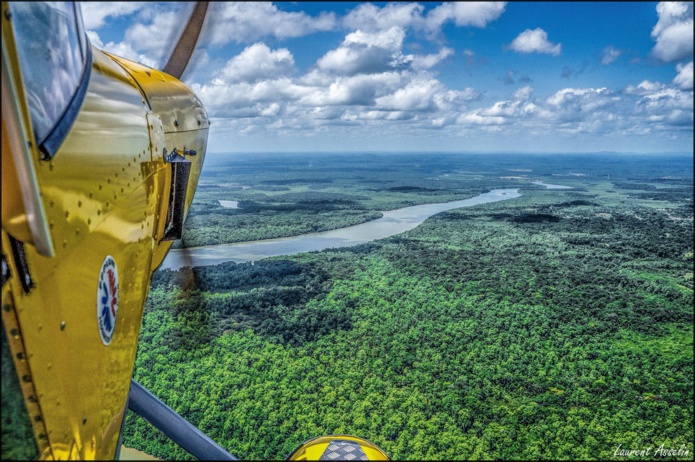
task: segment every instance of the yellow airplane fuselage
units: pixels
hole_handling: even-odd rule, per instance
[[[160,265],[177,233],[171,230],[173,208],[185,214],[191,204],[205,154],[209,123],[204,108],[196,96],[179,80],[160,72],[91,47],[91,67],[85,95],[78,114],[58,150],[50,160],[42,160],[33,137],[10,25],[3,3],[3,56],[9,72],[3,71],[3,100],[7,91],[16,97],[13,116],[3,103],[2,144],[2,253],[8,272],[2,287],[3,324],[41,459],[109,459],[115,456],[125,412],[144,307],[153,271]],[[188,182],[178,183],[172,171],[179,166],[168,157],[174,151],[190,171]],[[36,233],[31,231],[37,224],[46,228],[52,253],[37,247]],[[30,211],[25,198],[28,186],[36,189],[39,214]],[[22,143],[29,147],[27,160],[17,150]]]

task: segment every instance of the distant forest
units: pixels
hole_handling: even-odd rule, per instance
[[[250,155],[233,157],[210,156],[184,232],[183,246],[292,235],[371,219],[381,211],[415,204],[463,199],[494,188],[520,188],[521,198],[440,213],[409,232],[354,247],[272,258],[255,262],[157,271],[145,310],[134,378],[237,457],[244,459],[284,459],[306,439],[327,434],[354,434],[378,444],[393,459],[623,459],[618,450],[689,450],[676,459],[693,460],[693,157],[595,155],[565,156],[344,155]],[[124,444],[163,459],[192,458],[138,416],[128,413]],[[569,189],[550,189],[531,183],[536,180],[573,187]],[[240,209],[224,209],[218,200],[239,200]]]

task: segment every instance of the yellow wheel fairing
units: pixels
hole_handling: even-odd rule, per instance
[[[364,439],[347,435],[333,435],[331,436],[324,436],[312,439],[304,443],[289,456],[286,460],[390,460],[388,456],[376,445]]]

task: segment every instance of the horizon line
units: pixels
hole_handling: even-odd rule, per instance
[[[229,151],[225,152],[217,151],[208,151],[207,154],[215,155],[262,154],[404,154],[408,155],[423,154],[484,155],[633,155],[642,156],[646,155],[671,156],[695,156],[694,152],[678,151],[644,152],[614,151],[566,151],[562,152],[548,151],[436,151],[415,150],[407,151],[383,150],[357,150],[353,151],[345,150],[326,151],[300,150],[260,150],[258,151]]]

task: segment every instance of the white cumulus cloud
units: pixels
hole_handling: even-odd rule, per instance
[[[586,134],[603,135],[607,134],[629,136],[661,133],[665,135],[679,133],[692,126],[693,118],[692,91],[685,91],[657,82],[644,81],[636,86],[628,86],[623,92],[614,92],[605,87],[595,88],[564,88],[548,96],[532,98],[533,87],[528,86],[517,89],[509,99],[495,102],[488,106],[462,112],[456,121],[460,127],[477,126],[487,131],[495,127],[506,126],[505,130],[510,137],[514,133],[536,134],[551,133],[571,135]]]
[[[678,72],[677,76],[673,79],[673,84],[683,90],[693,90],[693,61],[692,61],[684,65],[679,63],[676,68]]]
[[[194,3],[176,3],[172,2],[164,3],[102,3],[87,2],[81,3],[85,25],[90,41],[96,46],[117,55],[138,61],[149,66],[161,67],[173,48],[180,32],[175,26],[181,23],[181,17],[187,18],[192,10]],[[109,21],[122,16],[128,16],[127,24],[131,24],[124,33],[121,42],[111,41],[105,44],[100,35],[102,29]]]
[[[125,37],[126,42],[132,46],[145,51],[155,54],[160,54],[173,48],[175,41],[178,37],[172,34],[173,30],[172,25],[178,23],[181,17],[181,12],[173,11],[168,11],[154,15],[151,21],[147,23],[135,23],[126,30]]]
[[[666,87],[662,83],[656,82],[652,82],[648,80],[645,80],[636,86],[630,85],[625,88],[624,92],[628,94],[640,95],[644,95],[652,93],[661,90]]]
[[[215,44],[239,43],[255,41],[265,37],[273,37],[281,39],[305,36],[316,32],[333,30],[339,24],[334,13],[322,13],[317,16],[312,16],[302,12],[287,12],[279,10],[276,5],[268,2],[211,2],[207,16],[214,18],[206,29],[203,33],[203,41]]]
[[[674,61],[692,56],[693,52],[693,2],[660,2],[656,8],[659,19],[651,32],[651,36],[656,42],[652,52],[653,56],[663,61]]]
[[[610,45],[604,48],[601,60],[601,64],[606,65],[610,65],[620,56],[621,52]]]
[[[145,54],[140,53],[136,50],[127,42],[118,42],[120,43],[109,42],[102,48],[115,55],[129,59],[154,68],[159,66],[158,61]]]
[[[558,91],[546,100],[546,108],[552,111],[556,120],[562,122],[570,122],[575,123],[594,119],[604,113],[610,113],[621,99],[619,95],[614,95],[609,89],[602,87],[600,88],[566,88]]]
[[[453,21],[458,27],[467,26],[471,26],[479,28],[484,28],[491,22],[499,18],[505,10],[506,2],[447,2],[433,9],[428,15],[426,20],[427,26],[430,30],[440,29],[442,25],[448,21]]]
[[[424,70],[429,69],[433,67],[450,56],[454,55],[454,50],[447,47],[443,47],[439,52],[435,54],[421,55],[412,56],[412,68],[416,70]]]
[[[534,90],[533,86],[527,85],[515,91],[512,97],[514,100],[523,101],[529,100],[531,95]]]
[[[324,71],[329,71],[349,75],[360,73],[373,73],[384,72],[404,64],[407,60],[400,50],[406,33],[399,27],[394,26],[388,30],[376,32],[364,32],[359,30],[347,35],[343,42],[337,49],[331,50],[317,61],[318,68]]]
[[[97,47],[97,48],[102,49],[104,48],[104,45],[99,36],[98,33],[92,30],[87,30],[86,33],[89,39],[90,43]]]
[[[275,50],[271,50],[268,46],[263,43],[255,43],[245,49],[238,55],[229,60],[220,73],[220,77],[229,82],[237,82],[241,81],[252,82],[264,79],[276,79],[281,77],[294,71],[294,59],[290,51],[284,48]]]
[[[389,3],[385,7],[381,8],[370,3],[364,3],[351,10],[343,19],[343,25],[349,29],[356,29],[370,31],[388,30],[394,27],[404,28],[413,27],[418,27],[422,22],[422,13],[424,9],[422,5],[415,3],[401,4],[403,3]]]
[[[319,87],[299,100],[300,104],[311,106],[350,105],[373,106],[376,99],[400,87],[402,83],[402,76],[394,71],[375,74],[363,74],[346,77],[339,77],[326,87]]]
[[[440,36],[442,26],[448,22],[452,22],[459,27],[474,27],[483,28],[503,14],[507,2],[447,2],[432,9],[427,15],[423,17],[424,7],[418,3],[390,3],[381,8],[371,3],[361,4],[349,12],[342,21],[346,28],[370,31],[386,30],[395,27],[424,31],[429,38]]]
[[[139,10],[145,6],[147,2],[80,2],[85,29],[90,30],[101,28],[105,23],[106,18],[116,18],[122,16],[131,14]]]
[[[410,82],[404,87],[399,89],[393,93],[379,98],[376,101],[378,107],[390,110],[409,111],[424,111],[434,109],[435,105],[434,97],[441,89],[441,85],[437,80],[431,79],[426,80],[414,80]]]
[[[540,28],[533,29],[535,30],[527,29],[518,36],[511,42],[510,47],[513,50],[522,53],[539,53],[550,54],[556,56],[561,53],[561,43],[554,44],[549,41],[547,32]]]

